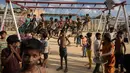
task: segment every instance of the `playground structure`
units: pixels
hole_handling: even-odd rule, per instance
[[[104,16],[105,20],[105,22],[107,18],[106,18],[105,14],[108,9],[109,11],[108,7],[101,8],[97,7],[94,6],[97,5],[95,6],[99,5],[103,5],[106,6],[103,1],[103,3],[86,2],[48,2],[36,1],[38,2],[34,1],[18,1],[6,0],[6,6],[4,14],[1,25],[1,30],[3,30],[4,24],[6,18],[8,7],[10,6],[11,11],[13,18],[13,19],[15,26],[19,39],[21,39],[20,36],[18,29],[18,27],[14,13],[13,6],[13,4],[20,6],[22,8],[30,9],[31,8],[50,8],[55,9],[53,8],[58,9],[80,9],[78,10],[86,9],[97,10],[101,10],[102,12],[98,26],[97,32],[101,26],[99,25],[102,23],[102,19],[104,15],[105,17]],[[127,1],[124,1],[120,3],[114,3],[114,5],[112,5],[111,9],[113,9],[118,6],[119,6],[119,9],[116,17],[116,21],[114,27],[116,30],[117,28],[117,24],[121,10],[122,7],[123,11],[124,14],[125,18],[125,19],[127,30],[128,31],[129,31],[129,26],[128,17],[126,11],[125,5],[127,5],[126,2]],[[64,7],[60,5],[65,4],[71,5],[72,6],[68,6]],[[47,6],[38,6],[38,4],[47,4]],[[48,6],[51,4],[57,4],[60,6]],[[92,5],[95,7],[83,7],[86,5]],[[34,6],[26,6],[29,4],[34,4],[37,6],[32,5]],[[76,7],[72,5],[81,5],[83,6]],[[130,32],[127,33],[129,33],[130,36]]]

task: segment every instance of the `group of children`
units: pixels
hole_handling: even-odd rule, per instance
[[[9,35],[7,38],[7,32],[5,31],[1,31],[0,34],[0,60],[1,58],[0,65],[0,72],[3,73],[46,73],[45,67],[46,69],[47,65],[47,62],[49,50],[49,46],[48,46],[49,44],[47,39],[47,35],[48,34],[44,33],[41,35],[41,39],[39,40],[35,38],[31,37],[33,38],[28,38],[21,40],[18,39],[17,35]]]
[[[48,38],[48,34],[45,32],[41,34],[41,36],[40,40],[34,37],[28,38],[21,40],[18,39],[17,35],[11,35],[6,38],[7,34],[6,31],[1,31],[0,34],[0,57],[1,61],[0,62],[1,66],[0,69],[2,72],[3,73],[46,73],[46,69],[44,68],[48,67],[48,56],[50,47],[49,46]],[[117,73],[121,72],[122,73],[124,72],[124,68],[126,69],[127,73],[129,73],[129,59],[128,57],[130,56],[129,54],[125,55],[126,51],[126,47],[124,41],[123,33],[122,31],[118,31],[116,35],[112,34],[113,33],[113,29],[109,30],[112,32],[108,33],[103,33],[103,36],[101,36],[101,33],[96,33],[95,36],[96,38],[94,42],[94,53],[95,57],[99,57],[106,61],[107,63],[104,65],[105,69],[105,73]],[[84,66],[88,66],[88,70],[92,68],[92,37],[92,33],[87,33],[86,36],[81,35],[77,34],[78,35],[74,38],[77,40],[76,44],[77,48],[79,45],[83,47],[82,48],[83,53],[82,57],[88,57],[89,63]],[[70,45],[70,41],[69,41],[67,36],[66,35],[66,31],[62,29],[59,37],[57,41],[58,45],[59,45],[60,63],[61,66],[60,67],[56,69],[58,71],[63,69],[63,57],[65,61],[65,68],[64,73],[68,72],[67,57],[67,46]],[[100,69],[101,63],[96,63],[95,69],[94,69],[93,73],[99,73],[100,71]],[[122,68],[119,68],[119,64],[120,66]]]
[[[80,31],[78,30],[83,31],[84,27],[90,22],[90,19],[88,14],[86,14],[86,18],[84,18],[84,20],[79,17],[77,17],[77,20],[73,20],[71,15],[69,15],[69,16],[65,18],[65,21],[63,17],[64,16],[60,16],[58,21],[57,17],[55,20],[53,17],[50,17],[50,20],[45,20],[44,15],[45,14],[40,14],[40,18],[39,19],[35,17],[37,17],[34,13],[34,15],[27,14],[27,18],[26,18],[24,23],[19,27],[19,31],[22,35],[23,34],[26,32],[34,33],[39,34],[43,33],[41,32],[46,30],[49,36],[49,37],[56,36],[58,37],[60,35],[60,31],[63,30],[65,30],[67,32],[69,30],[73,33],[71,34],[76,34],[74,33]]]
[[[114,30],[114,28],[110,28],[110,32],[109,33],[105,33],[104,32],[103,37],[101,33],[96,33],[95,36],[96,39],[95,40],[93,43],[94,52],[95,58],[97,58],[99,60],[103,59],[104,62],[108,62],[104,65],[105,69],[105,73],[120,73],[118,72],[124,73],[124,65],[122,64],[126,63],[124,61],[124,57],[126,52],[126,48],[125,43],[128,43],[128,38],[125,38],[123,37],[126,33],[122,31],[118,31],[116,34],[113,30]],[[82,50],[83,54],[82,57],[86,57],[86,53],[87,54],[89,62],[89,64],[84,65],[86,66],[88,65],[89,66],[88,69],[91,69],[92,63],[92,38],[91,40],[92,33],[87,33],[86,36],[80,35],[79,32],[75,38],[76,43],[76,47],[78,47],[78,45],[82,46]],[[93,73],[99,73],[100,71],[100,69],[101,63],[99,63],[97,62],[94,70]],[[120,68],[119,66],[120,64]],[[128,69],[127,70],[128,72]]]

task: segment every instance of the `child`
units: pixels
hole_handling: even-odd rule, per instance
[[[121,68],[120,67],[121,70],[120,71],[123,72],[124,71],[123,67],[123,63],[122,65],[123,61],[122,63],[123,57],[126,52],[126,47],[124,42],[123,39],[122,34],[123,36],[123,32],[119,31],[117,34],[117,37],[115,39],[115,54],[116,62],[115,66],[118,70],[116,70],[118,73],[119,69],[118,65],[119,66],[120,63],[121,65],[120,64]]]
[[[82,41],[82,46],[83,56],[81,57],[86,57],[86,51],[87,39],[86,37],[83,37],[83,35],[80,35],[80,37]]]
[[[7,39],[8,46],[6,46],[8,47],[2,50],[1,58],[3,69],[2,73],[19,73],[20,68],[20,64],[22,60],[21,59],[19,52],[20,41],[19,40],[17,36],[18,35],[10,35]]]
[[[41,59],[41,56],[43,48],[43,44],[38,40],[33,38],[34,39],[29,39],[22,42],[21,45],[20,50],[21,48],[22,60],[23,65],[22,63],[23,66],[22,69],[20,73],[47,73],[45,71],[45,67],[44,69],[43,64],[39,64]]]
[[[111,37],[109,33],[105,33],[103,37],[103,44],[102,49],[102,53],[101,57],[106,61],[108,62],[105,64],[105,73],[114,73],[115,72],[115,68],[114,65],[115,67],[115,62],[114,49],[114,45],[115,44],[111,43]]]
[[[81,29],[82,21],[81,23],[80,18],[77,18],[77,32]]]
[[[96,33],[95,38],[96,36],[96,40],[94,42],[94,51],[95,57],[97,57],[98,59],[99,55],[100,48],[101,38],[101,34],[100,33]],[[94,70],[93,73],[95,73],[99,72],[100,64],[98,63],[97,62]]]
[[[28,26],[28,30],[29,32],[33,32],[37,25],[37,22],[36,15],[33,15],[33,17],[31,21],[29,22],[31,22]]]
[[[0,49],[1,51],[0,52],[3,51],[1,50],[7,47],[6,39],[7,33],[6,31],[1,31],[0,34],[1,32],[0,36],[1,34],[0,43]]]
[[[81,39],[79,34],[78,32],[74,39],[74,43],[76,40],[76,47],[81,46]]]
[[[40,42],[41,41],[43,43],[44,47],[44,51],[42,52],[44,56],[44,66],[48,67],[47,66],[48,59],[49,49],[50,49],[49,44],[47,38],[47,33],[43,33],[41,36]]]
[[[116,35],[116,33],[114,31],[114,27],[110,27],[110,32],[111,40],[115,39]]]
[[[92,47],[91,49],[92,44],[92,40],[91,39],[92,33],[87,33],[87,47],[86,45],[87,49],[87,53],[89,61],[89,65],[88,69],[91,69],[92,61],[91,57],[92,59]]]
[[[1,53],[3,49],[7,47],[6,36],[7,36],[7,32],[5,31],[1,31],[0,34],[1,38],[0,39],[0,60],[1,58]],[[2,67],[1,66],[1,59],[0,62],[0,71]]]
[[[59,49],[60,56],[61,66],[56,70],[58,71],[62,69],[63,69],[63,57],[65,60],[65,70],[64,71],[65,73],[68,72],[67,61],[67,45],[68,45],[70,44],[70,42],[66,36],[65,31],[64,32],[62,29],[61,34],[59,37],[57,43],[58,41]],[[68,44],[67,44],[67,40],[68,42]]]

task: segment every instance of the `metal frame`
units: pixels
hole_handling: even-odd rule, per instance
[[[106,5],[103,3],[99,3],[85,2],[43,2],[29,1],[16,1],[6,0],[6,6],[4,14],[3,21],[2,19],[1,31],[3,30],[5,19],[7,14],[8,6],[10,6],[11,10],[11,11],[15,25],[17,34],[18,34],[18,37],[21,41],[20,34],[19,33],[17,24],[16,19],[14,13],[13,7],[12,4],[15,4],[23,8],[28,8],[26,9],[31,8],[51,8],[66,9],[92,9],[105,10],[103,12],[109,9],[105,8],[98,8],[92,7],[94,8],[82,7],[84,6],[80,7],[73,7],[72,8],[73,4],[77,4],[80,5],[78,4],[85,5]],[[126,13],[126,10],[124,5],[126,5],[126,1],[124,1],[120,3],[115,3],[115,5],[111,8],[114,9],[114,7],[121,6],[123,7],[124,15],[125,15],[125,19],[127,23],[127,26],[129,26],[128,24],[128,20],[127,17],[128,17]],[[39,4],[49,4],[47,5],[52,4],[59,4],[59,7],[46,7],[32,6],[27,6],[27,2],[28,3],[33,3],[38,5]],[[61,4],[71,4],[71,7],[61,7],[60,8]],[[117,17],[117,19],[116,24],[118,20],[118,16],[120,12],[118,12]],[[20,3],[22,3],[26,4],[26,6],[24,6]],[[127,27],[127,32],[128,31],[129,31],[129,28],[130,27]],[[100,20],[99,25],[101,23],[101,17]],[[130,32],[129,32],[129,36],[130,36]],[[97,27],[99,28],[100,26]]]

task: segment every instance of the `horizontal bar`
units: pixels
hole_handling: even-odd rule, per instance
[[[49,2],[37,1],[39,2],[33,1],[13,1],[11,2],[20,3],[35,3],[48,4],[91,4],[104,5],[104,3],[100,3],[92,2]]]
[[[22,5],[17,3],[13,3],[15,4],[21,7],[22,8],[26,8]]]
[[[32,6],[25,6],[28,8],[50,8],[63,9],[94,9],[103,10],[107,8],[94,8],[82,7],[48,7],[40,6],[42,7]]]

